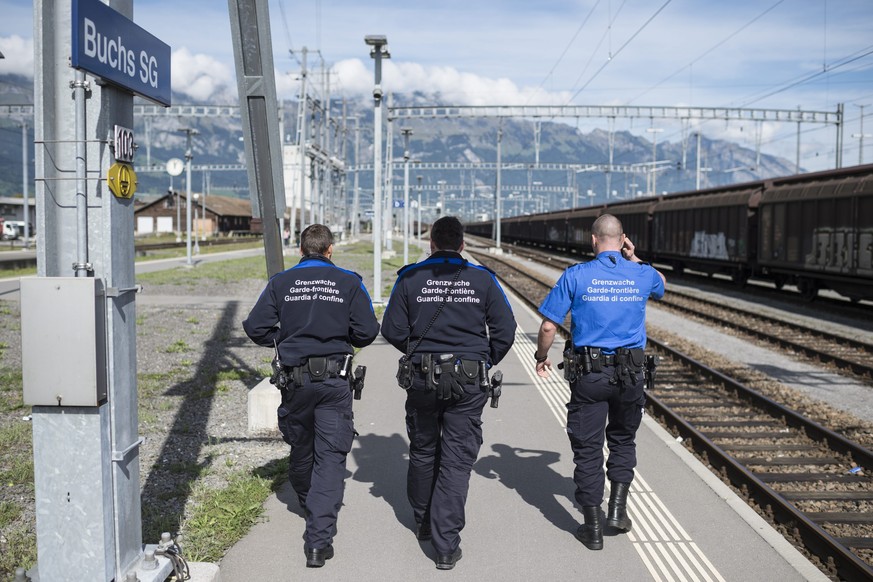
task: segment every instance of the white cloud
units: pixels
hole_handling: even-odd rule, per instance
[[[184,47],[172,52],[172,77],[171,82],[174,91],[187,95],[196,100],[207,100],[215,96],[236,95],[234,74],[226,64],[208,55],[202,54],[193,54]]]
[[[0,74],[13,74],[22,75],[32,79],[34,72],[34,59],[33,38],[25,39],[17,35],[12,35],[7,37],[0,37],[0,52],[6,57],[0,60]]]
[[[551,93],[535,87],[520,87],[508,78],[495,79],[461,71],[453,67],[443,66],[426,66],[415,63],[385,61],[383,65],[382,87],[384,92],[409,93],[416,91],[432,94],[440,94],[446,104],[461,105],[504,105],[543,104],[558,105],[567,103],[570,94],[566,92]],[[344,90],[353,94],[367,95],[372,93],[375,78],[372,64],[365,65],[360,59],[349,59],[338,62],[334,67]]]

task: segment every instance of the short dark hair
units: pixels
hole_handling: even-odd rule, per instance
[[[453,216],[444,216],[433,223],[431,227],[430,238],[436,248],[442,250],[459,251],[464,242],[464,228],[459,219]]]
[[[328,227],[320,224],[313,224],[304,229],[301,235],[301,250],[304,255],[316,254],[325,255],[330,247],[334,242],[334,238],[332,233]]]

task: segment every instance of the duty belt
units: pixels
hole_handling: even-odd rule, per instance
[[[609,366],[613,366],[616,362],[616,358],[615,354],[605,354],[601,353],[600,358],[601,365]]]
[[[425,374],[432,372],[439,374],[438,368],[440,362],[446,363],[451,362],[455,364],[459,372],[463,371],[465,376],[471,380],[478,376],[480,368],[485,365],[485,361],[467,359],[455,356],[451,354],[422,354],[420,362],[412,365],[413,372]]]
[[[584,346],[576,348],[571,340],[567,340],[563,354],[563,360],[558,367],[564,370],[565,379],[573,383],[579,375],[593,372],[600,373],[604,366],[615,367],[617,374],[635,382],[634,376],[637,371],[641,371],[644,361],[644,353],[642,348],[616,348],[615,353],[607,354],[599,347]]]
[[[338,377],[347,378],[351,368],[352,354],[342,356],[324,356],[308,357],[300,366],[288,368],[295,378],[301,378],[302,373],[308,373],[312,381],[322,381],[327,378],[334,378]]]
[[[486,387],[489,382],[487,372],[487,363],[483,360],[472,360],[458,357],[452,354],[427,354],[421,354],[420,362],[409,367],[409,373],[424,375],[426,381],[425,390],[435,389],[440,374],[445,370],[451,369],[451,372],[457,374],[460,382],[467,384],[479,384]],[[412,386],[411,379],[402,379],[399,371],[398,380],[402,388],[407,385],[407,389]]]

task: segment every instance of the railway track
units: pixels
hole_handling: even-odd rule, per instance
[[[813,556],[822,570],[835,578],[845,580],[870,580],[873,576],[873,458],[873,452],[835,432],[772,400],[678,351],[650,337],[648,349],[659,354],[661,360],[655,390],[647,393],[647,409],[726,481],[730,483],[786,536]],[[503,282],[536,309],[552,285],[540,275],[510,261],[485,253],[470,252],[475,258],[496,272]],[[569,338],[569,331],[564,327],[561,334]]]
[[[873,381],[873,345],[799,324],[732,306],[728,306],[713,300],[672,289],[658,305],[731,328],[789,351],[798,352],[824,363],[833,364],[843,370],[851,373],[868,382]]]

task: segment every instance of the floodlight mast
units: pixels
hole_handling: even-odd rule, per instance
[[[403,247],[403,252],[404,264],[409,264],[409,247],[410,227],[409,204],[409,163],[410,159],[409,144],[410,137],[413,132],[410,128],[402,128],[401,133],[404,139],[404,152],[403,156],[404,164],[404,215],[403,236],[404,240]]]
[[[381,265],[382,255],[381,251],[382,205],[382,178],[381,159],[382,137],[382,109],[381,62],[382,58],[390,58],[390,53],[386,50],[387,38],[383,35],[366,35],[364,40],[367,45],[372,47],[370,55],[375,61],[375,81],[373,93],[374,101],[374,174],[373,191],[374,195],[373,204],[374,217],[373,224],[374,271],[373,301],[379,304],[382,300]]]

